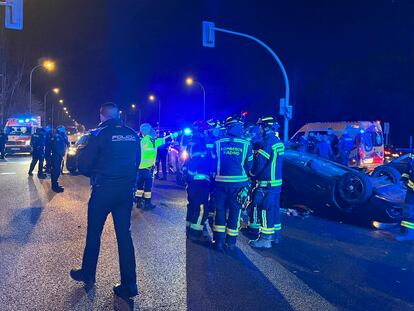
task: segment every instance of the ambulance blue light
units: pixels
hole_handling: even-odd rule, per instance
[[[24,123],[24,120],[20,119],[19,118],[18,123]]]
[[[25,122],[29,122],[30,120],[31,119],[26,119]]]
[[[192,134],[192,130],[189,128],[185,128],[183,132],[184,132],[184,135],[191,135]]]

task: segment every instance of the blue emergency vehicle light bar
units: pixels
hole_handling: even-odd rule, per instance
[[[19,119],[18,122],[20,123],[24,123],[24,120]]]
[[[192,134],[192,130],[189,128],[185,128],[183,132],[184,132],[184,135],[191,135]]]

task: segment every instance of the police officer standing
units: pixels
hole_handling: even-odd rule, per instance
[[[259,120],[258,123],[263,140],[261,148],[257,152],[251,174],[256,183],[256,187],[253,192],[253,203],[257,208],[257,213],[260,219],[260,235],[258,239],[250,241],[250,245],[255,248],[272,248],[272,242],[278,243],[280,238],[281,223],[280,218],[280,195],[282,183],[282,170],[284,150],[284,145],[280,139],[276,136],[279,127],[272,117],[267,117]]]
[[[35,133],[32,135],[30,143],[32,148],[32,160],[30,165],[28,174],[29,176],[33,176],[33,171],[37,163],[38,163],[38,173],[37,175],[39,179],[43,179],[47,177],[45,175],[43,172],[43,167],[45,147],[45,143],[44,130],[41,128],[37,128]]]
[[[86,146],[79,151],[78,167],[81,173],[91,179],[92,191],[88,206],[88,222],[86,242],[81,269],[71,270],[70,275],[74,280],[83,282],[87,285],[94,284],[99,253],[101,235],[108,213],[112,214],[117,240],[120,265],[121,283],[113,287],[115,294],[121,297],[132,297],[138,294],[136,275],[136,266],[134,248],[130,232],[131,214],[133,203],[133,195],[136,179],[139,150],[139,138],[135,131],[123,125],[119,117],[118,107],[112,103],[105,103],[100,110],[100,116],[101,122],[97,129],[91,131]]]
[[[64,191],[63,187],[59,185],[58,180],[60,176],[62,168],[63,159],[65,155],[66,151],[70,144],[67,136],[65,132],[65,126],[60,126],[56,128],[56,132],[52,135],[51,140],[51,178],[52,190],[55,192],[60,193]]]
[[[414,155],[410,154],[410,160],[407,168],[406,173],[403,174],[403,178],[407,180],[407,191],[404,204],[402,223],[401,221],[402,234],[397,236],[396,239],[398,241],[414,241]]]
[[[205,222],[208,216],[209,208],[209,200],[210,190],[214,169],[214,165],[212,155],[207,146],[206,138],[203,125],[196,123],[194,125],[192,138],[187,147],[188,155],[189,155],[183,166],[183,171],[187,184],[187,190],[188,200],[186,221],[187,221],[188,236],[190,240],[194,240],[203,241],[203,231]]]
[[[243,124],[238,118],[230,117],[225,122],[227,133],[223,138],[217,140],[214,147],[213,154],[216,158],[216,174],[213,195],[214,204],[216,211],[215,219],[213,229],[214,242],[213,247],[220,251],[224,251],[224,244],[230,250],[234,250],[239,232],[242,203],[242,198],[247,196],[249,183],[247,172],[249,172],[252,166],[253,157],[251,144],[246,139],[242,138],[244,133]]]
[[[5,148],[7,140],[7,134],[5,133],[4,132],[2,128],[0,128],[0,159],[4,159],[5,157]]]
[[[45,171],[46,173],[50,173],[51,171],[51,146],[52,130],[51,126],[47,125],[44,130],[45,140],[45,160],[46,164],[45,167]]]

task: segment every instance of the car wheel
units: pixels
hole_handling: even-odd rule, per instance
[[[401,174],[398,170],[393,167],[389,166],[380,166],[376,168],[372,174],[372,177],[378,178],[383,177],[388,181],[394,184],[400,184],[401,178]]]
[[[367,202],[372,195],[373,191],[373,187],[371,182],[367,176],[361,173],[355,172],[348,172],[340,177],[337,183],[337,200],[340,205],[345,209],[354,210],[356,206],[359,206]]]

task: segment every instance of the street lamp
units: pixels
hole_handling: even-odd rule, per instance
[[[155,103],[154,102],[158,101],[158,129],[160,129],[160,125],[161,109],[161,103],[160,99],[158,99],[154,96],[156,95],[150,94],[148,98],[150,102],[151,102]]]
[[[47,96],[51,93],[59,94],[60,90],[59,88],[54,88],[50,90],[45,93],[44,98],[44,119],[46,123],[47,117],[46,119],[47,113]]]
[[[63,98],[62,100],[61,98],[59,101],[60,104],[63,104],[64,102]]]
[[[186,85],[190,87],[196,84],[200,87],[203,93],[203,121],[207,120],[206,119],[206,94],[204,86],[199,82],[194,80],[192,77],[187,77],[185,81]]]
[[[140,128],[141,124],[141,109],[139,109],[135,103],[132,103],[131,106],[131,108],[133,111],[138,110],[138,118],[139,120],[138,119],[139,125],[138,125]]]
[[[44,60],[42,63],[37,65],[38,66],[33,67],[31,71],[30,70],[29,87],[29,111],[31,114],[32,108],[32,78],[34,71],[40,68],[42,68],[47,71],[49,72],[53,72],[55,69],[55,62],[54,62],[51,60]]]

